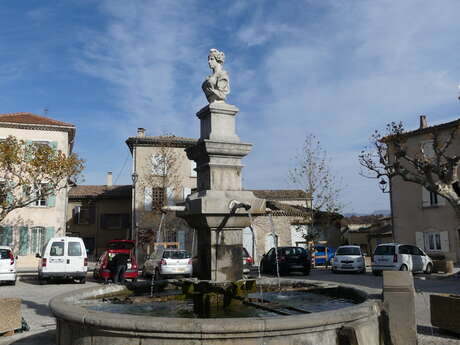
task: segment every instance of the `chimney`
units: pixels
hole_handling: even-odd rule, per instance
[[[428,127],[426,115],[420,115],[420,129],[426,128]]]
[[[112,172],[108,172],[107,175],[107,181],[106,183],[107,187],[112,187],[113,181],[112,183],[113,179]]]
[[[137,136],[140,137],[145,137],[145,128],[138,128],[137,131]]]

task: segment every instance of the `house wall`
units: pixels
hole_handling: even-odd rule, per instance
[[[112,199],[69,200],[67,211],[67,234],[83,238],[88,249],[92,249],[89,254],[91,259],[96,259],[106,250],[108,241],[115,239],[127,239],[129,235],[131,220],[131,198],[114,198]],[[73,216],[73,210],[79,206],[88,206],[89,200],[94,207],[94,216],[90,224],[77,224]],[[102,224],[102,216],[105,214],[114,214],[127,215],[128,222],[124,224],[118,229],[106,229]],[[89,248],[92,244],[94,248]]]
[[[429,254],[444,254],[447,258],[456,262],[460,260],[460,241],[459,236],[460,222],[452,208],[445,200],[440,200],[440,205],[429,205],[426,199],[428,194],[423,191],[423,187],[414,183],[404,182],[401,178],[397,177],[392,180],[391,188],[392,194],[392,202],[394,229],[395,242],[414,244],[419,246]],[[429,134],[417,135],[408,138],[407,145],[411,154],[419,149],[421,143],[430,139]],[[429,233],[434,233],[439,234],[439,238],[442,249],[433,250],[429,248],[428,239]],[[451,149],[458,153],[460,149],[460,141],[458,138],[452,145]]]
[[[36,232],[32,233],[31,228],[39,227],[43,229],[39,237],[41,243],[46,242],[47,239],[54,236],[62,236],[65,234],[66,224],[65,214],[67,201],[67,190],[62,190],[55,194],[54,203],[46,206],[30,206],[12,211],[0,224],[3,228],[3,232],[0,235],[1,242],[11,246],[16,254],[22,257],[19,261],[19,264],[30,261],[35,263],[34,257],[37,250],[42,245],[37,245],[33,246],[32,243],[36,243]],[[56,143],[59,150],[68,156],[70,147],[68,133],[63,131],[54,131],[34,129],[28,129],[6,128],[0,126],[0,138],[5,138],[10,135],[14,136],[25,141],[47,141]],[[5,237],[5,229],[11,230],[11,235]]]

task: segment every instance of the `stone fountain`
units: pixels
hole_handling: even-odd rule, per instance
[[[238,112],[238,108],[225,102],[227,96],[230,91],[228,73],[223,69],[224,53],[211,48],[208,58],[209,65],[213,72],[204,82],[202,88],[210,104],[200,110],[196,115],[200,120],[200,137],[196,145],[186,150],[188,157],[196,162],[197,180],[197,192],[189,196],[186,201],[185,211],[175,213],[186,220],[190,226],[197,230],[198,238],[198,279],[203,280],[211,280],[217,282],[237,281],[242,278],[242,229],[250,225],[249,211],[253,217],[266,213],[265,200],[256,198],[252,192],[243,190],[242,183],[242,165],[241,160],[250,152],[252,145],[241,141],[236,132],[235,118]]]
[[[57,320],[57,345],[89,344],[94,345],[159,344],[164,345],[191,344],[228,345],[233,344],[264,345],[287,344],[291,345],[310,344],[335,345],[355,344],[360,345],[383,345],[379,330],[381,305],[379,301],[369,299],[366,293],[356,289],[337,286],[327,286],[303,280],[283,280],[282,284],[271,279],[264,279],[256,283],[267,292],[275,291],[275,304],[261,296],[243,297],[254,290],[254,281],[242,280],[242,229],[250,224],[249,211],[253,217],[266,213],[265,200],[256,198],[253,193],[242,189],[242,159],[251,151],[251,144],[242,142],[235,132],[235,119],[239,108],[224,102],[230,90],[228,73],[223,69],[224,53],[212,48],[207,59],[213,72],[203,83],[202,88],[209,103],[197,113],[200,123],[200,138],[195,146],[187,149],[187,156],[197,163],[198,191],[188,197],[183,208],[173,208],[178,216],[186,220],[198,233],[198,281],[165,282],[167,286],[176,284],[180,286],[179,290],[165,295],[159,290],[154,299],[134,294],[137,286],[129,287],[111,285],[79,290],[56,297],[50,303],[50,307]],[[320,293],[334,294],[333,298],[353,300],[353,303],[335,310],[321,309],[315,312],[303,308],[301,303],[307,298],[308,290]],[[151,316],[98,309],[109,298],[121,299],[128,295],[133,296],[130,300],[134,305],[137,297],[144,301],[142,305],[150,310],[158,308]],[[254,307],[258,310],[270,311],[270,315],[257,313],[252,316],[210,316],[206,317],[210,304],[221,307],[232,306],[232,301],[236,301],[232,307]],[[160,300],[178,299],[178,303],[187,304],[187,296],[192,296],[194,316],[188,318],[163,311]],[[278,295],[282,285],[283,291],[301,293],[300,300],[289,306],[277,301],[277,297],[288,297]],[[87,306],[99,300],[96,310]]]

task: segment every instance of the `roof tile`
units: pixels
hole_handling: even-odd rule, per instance
[[[76,127],[72,124],[63,122],[49,118],[37,115],[27,112],[18,112],[16,113],[0,114],[0,123],[6,123],[27,124],[48,125],[55,126]]]

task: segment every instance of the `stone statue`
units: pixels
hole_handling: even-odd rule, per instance
[[[223,65],[225,58],[225,54],[218,50],[213,48],[209,50],[208,61],[209,67],[212,69],[213,73],[212,75],[208,76],[202,85],[202,89],[204,92],[209,103],[218,102],[225,102],[226,97],[230,92],[229,80],[229,76],[227,72],[223,69]]]

